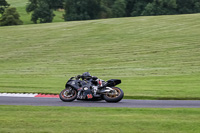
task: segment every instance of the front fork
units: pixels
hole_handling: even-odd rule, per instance
[[[83,99],[83,94],[82,96],[83,89],[82,88],[78,89],[77,99],[78,98],[79,99]]]

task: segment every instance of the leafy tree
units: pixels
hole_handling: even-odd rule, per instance
[[[29,0],[29,4],[27,6],[26,10],[28,13],[32,12],[31,22],[32,20],[35,23],[37,23],[38,19],[40,23],[46,23],[51,22],[53,21],[53,17],[55,16],[53,12],[53,8],[52,10],[46,0]]]
[[[178,8],[178,12],[181,14],[192,13],[192,5],[193,1],[192,3],[193,0],[177,0]]]
[[[176,0],[155,0],[151,3],[148,3],[143,12],[142,15],[147,15],[145,16],[152,15],[161,15],[174,14],[176,13],[177,3],[176,5]]]
[[[100,14],[100,18],[108,18],[112,17],[112,7],[115,1],[116,0],[101,0],[101,4],[100,5],[101,9]]]
[[[64,18],[66,21],[81,20],[86,20],[91,19],[87,11],[88,10],[87,7],[87,3],[86,1],[78,0],[66,0],[65,7],[65,11]]]
[[[38,5],[40,1],[41,1],[49,5],[49,8],[55,10],[60,8],[64,8],[63,7],[64,0],[29,0],[29,2],[27,6],[27,10],[26,8],[27,12],[30,12],[37,8]]]
[[[8,9],[7,7],[4,13],[0,19],[0,25],[3,26],[18,25],[20,25],[24,23],[20,20],[20,16],[17,11],[15,7],[9,7]]]
[[[148,2],[150,2],[150,0],[148,1],[146,0],[143,0],[136,2],[133,7],[133,11],[131,12],[131,16],[141,16],[143,11],[144,11],[145,7],[147,6]]]
[[[64,17],[66,21],[79,20],[84,20],[95,19],[99,18],[99,16],[101,9],[100,4],[100,0],[66,0],[65,3],[65,12]]]
[[[113,3],[115,4],[112,6],[112,11],[113,17],[124,17],[126,14],[126,1],[124,0],[117,0]]]
[[[35,10],[38,6],[38,0],[29,0],[28,5],[27,3],[26,11],[29,13]]]
[[[63,9],[64,0],[45,0],[46,2],[47,3],[48,3],[50,9],[56,10],[60,8],[61,9]]]
[[[148,16],[152,15],[156,15],[157,8],[156,10],[155,8],[155,4],[151,3],[148,3],[141,15],[145,15]]]
[[[137,1],[138,0],[126,0],[126,16],[130,17],[131,16],[131,12],[133,12],[133,8]]]
[[[194,7],[194,11],[195,13],[199,13],[200,11],[200,1],[198,2],[199,1],[195,2]]]
[[[177,0],[178,9],[177,7],[177,9],[178,13],[182,14],[195,13],[200,12],[200,0]]]
[[[9,7],[11,5],[7,3],[6,0],[0,0],[0,14],[3,14],[5,10],[5,8]]]

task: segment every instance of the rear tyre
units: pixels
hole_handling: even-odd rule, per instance
[[[76,99],[77,97],[77,91],[74,89],[70,87],[65,88],[64,91],[63,89],[59,95],[60,99],[65,102],[70,102]]]
[[[108,102],[118,102],[123,98],[124,94],[124,93],[121,89],[117,87],[115,87],[111,88],[115,91],[113,92],[110,93],[110,92],[104,95],[103,94],[103,99]]]

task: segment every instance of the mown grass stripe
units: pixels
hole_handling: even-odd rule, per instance
[[[28,25],[5,27],[1,27],[0,37],[0,92],[22,92],[53,93],[58,94],[64,87],[67,80],[71,77],[82,73],[88,71],[93,75],[105,80],[112,78],[119,78],[123,82],[118,86],[123,89],[126,97],[136,97],[138,96],[160,98],[191,98],[195,99],[200,97],[199,88],[200,84],[199,80],[200,72],[200,44],[199,46],[200,39],[198,36],[200,35],[199,14],[191,14],[189,15],[155,16],[147,17],[122,18],[101,20],[83,21],[55,23],[47,24]]]

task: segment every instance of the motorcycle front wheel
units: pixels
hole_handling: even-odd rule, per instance
[[[108,102],[118,102],[123,98],[124,94],[124,93],[121,89],[117,87],[116,87],[111,88],[115,91],[111,92],[110,92],[103,95],[103,99]]]
[[[70,87],[65,88],[64,91],[63,89],[59,95],[60,99],[65,102],[70,102],[76,99],[77,97],[77,91],[74,89]]]

